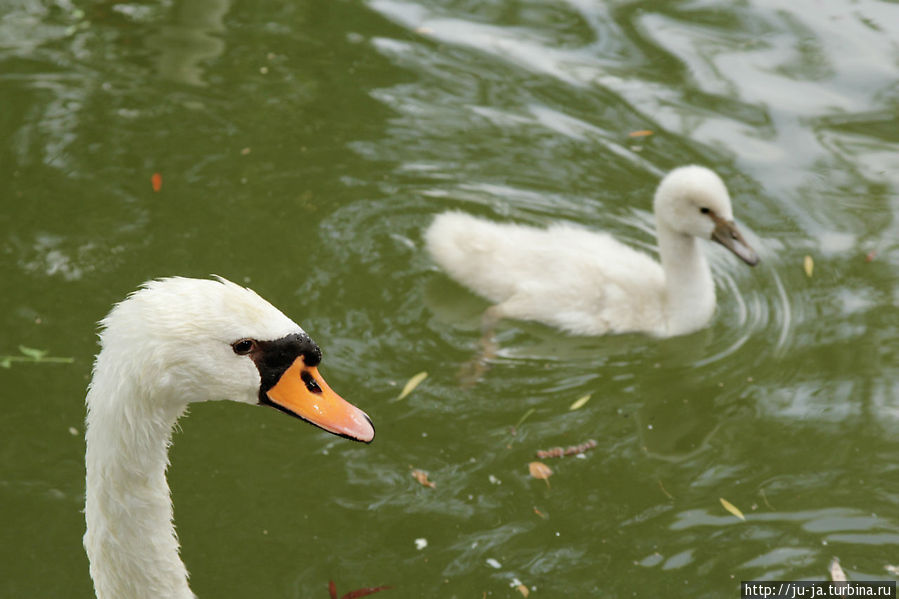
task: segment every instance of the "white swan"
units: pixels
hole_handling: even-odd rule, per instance
[[[594,233],[573,225],[559,224],[545,229],[487,221],[454,211],[438,215],[424,235],[431,256],[450,276],[495,304],[485,316],[486,324],[502,318],[539,321],[577,335],[642,332],[664,337],[689,333],[707,325],[715,309],[715,286],[699,240],[710,239],[721,243],[749,265],[758,264],[757,254],[747,245],[734,223],[728,191],[717,174],[701,166],[684,166],[671,171],[659,184],[654,203],[661,265],[647,255],[622,244],[606,233]]]
[[[116,306],[102,322],[101,345],[86,400],[86,530],[84,542],[98,599],[186,599],[195,597],[188,587],[188,574],[179,554],[169,490],[165,474],[173,426],[191,402],[226,399],[249,404],[266,404],[308,421],[332,433],[365,442],[373,441],[374,429],[366,414],[339,397],[323,380],[317,369],[322,351],[298,325],[252,291],[223,279],[209,280],[170,278],[149,282]]]

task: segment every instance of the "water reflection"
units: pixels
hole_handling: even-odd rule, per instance
[[[173,23],[162,25],[157,32],[147,37],[146,44],[157,53],[156,65],[159,75],[165,79],[190,85],[204,86],[208,84],[204,78],[204,63],[220,56],[225,50],[224,34],[225,30],[224,18],[231,4],[229,0],[179,0],[171,9]]]

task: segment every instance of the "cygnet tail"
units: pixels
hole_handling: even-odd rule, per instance
[[[437,264],[455,278],[459,279],[462,273],[482,261],[483,257],[490,254],[493,243],[492,238],[495,234],[484,230],[487,223],[470,215],[459,212],[446,212],[437,216],[425,233],[426,248]]]

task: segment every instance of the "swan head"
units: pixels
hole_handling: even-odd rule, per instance
[[[718,175],[705,167],[693,165],[676,168],[668,173],[659,184],[654,201],[654,210],[658,224],[678,233],[712,240],[721,244],[749,265],[754,267],[759,261],[758,256],[745,240],[734,222],[730,198],[726,186]]]
[[[205,280],[176,277],[149,281],[115,307],[102,322],[101,351],[95,363],[93,389],[101,372],[121,384],[127,380],[138,388],[130,390],[132,401],[181,412],[188,403],[215,400],[229,400],[243,403],[268,405],[309,422],[334,434],[365,442],[373,441],[374,429],[367,415],[335,393],[317,371],[323,353],[302,328],[253,291],[221,278]],[[88,393],[89,413],[101,409],[96,403],[102,401],[122,401],[122,394]]]

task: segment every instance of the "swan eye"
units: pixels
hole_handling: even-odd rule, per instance
[[[248,339],[242,339],[232,344],[233,351],[238,355],[247,355],[254,349],[255,345],[255,341]]]
[[[702,214],[708,214],[711,212],[709,208],[705,207],[702,207],[699,209]]]

